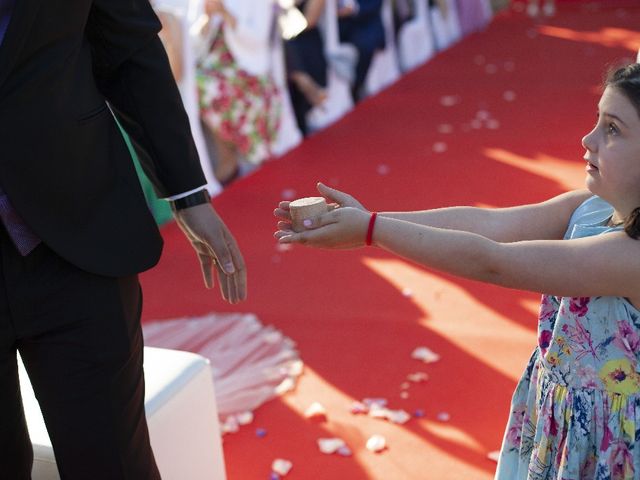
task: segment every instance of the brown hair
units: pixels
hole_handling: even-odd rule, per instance
[[[605,79],[604,86],[615,88],[626,96],[635,108],[640,117],[640,64],[635,63],[610,71]],[[625,231],[631,238],[640,239],[640,207],[634,209],[630,215],[625,219],[624,226]]]

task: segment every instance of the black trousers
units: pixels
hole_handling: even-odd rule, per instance
[[[20,354],[39,402],[52,443],[62,480],[117,480],[124,479],[147,480],[160,478],[151,449],[144,410],[143,345],[140,323],[142,296],[137,276],[122,278],[103,277],[80,270],[59,257],[42,243],[25,258],[18,253],[4,229],[0,227],[0,478],[10,480],[31,479],[33,453],[27,430],[21,401],[17,369],[16,351]]]

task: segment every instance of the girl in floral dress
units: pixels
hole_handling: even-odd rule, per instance
[[[270,38],[273,21],[273,3],[268,0],[235,0],[228,2],[217,0],[207,0],[205,6],[206,12],[214,18],[210,27],[214,33],[210,49],[200,63],[197,78],[202,119],[213,135],[217,153],[217,159],[214,169],[217,179],[225,186],[238,176],[240,157],[255,165],[270,157],[280,122],[281,104],[278,89],[270,75]]]
[[[540,308],[538,345],[515,392],[495,479],[500,480],[628,480],[640,478],[640,73],[639,63],[611,72],[600,101],[596,126],[582,140],[585,151],[587,190],[569,192],[538,204],[499,209],[459,207],[413,212],[370,213],[351,196],[319,184],[320,193],[335,203],[328,213],[306,222],[307,230],[298,234],[291,231],[288,202],[281,202],[274,214],[281,219],[276,236],[281,243],[297,243],[320,248],[353,248],[372,244],[431,268],[508,287],[543,292]]]

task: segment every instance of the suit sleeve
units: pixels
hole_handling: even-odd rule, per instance
[[[94,73],[98,87],[109,103],[119,121],[130,136],[139,156],[142,167],[154,186],[159,197],[166,197],[182,193],[206,184],[190,129],[188,118],[170,68],[167,56],[158,35],[161,25],[147,0],[94,0],[86,27],[86,35],[91,46]]]

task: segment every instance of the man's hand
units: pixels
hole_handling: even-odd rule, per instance
[[[178,224],[195,249],[199,259],[206,287],[211,289],[214,284],[212,272],[213,268],[217,270],[221,293],[223,298],[230,303],[234,304],[246,299],[247,292],[245,263],[234,237],[210,204],[202,204],[174,212],[174,216]]]

